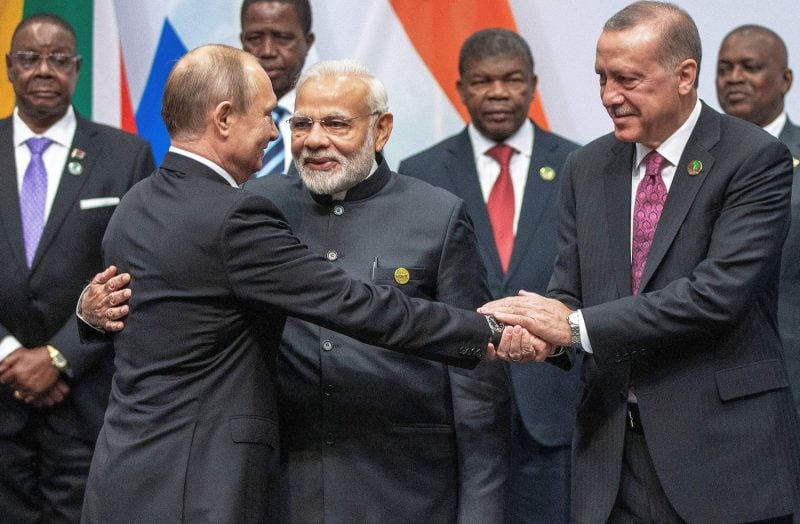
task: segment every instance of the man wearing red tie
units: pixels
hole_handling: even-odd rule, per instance
[[[561,169],[567,155],[579,146],[537,126],[527,117],[537,84],[532,54],[527,44],[518,34],[502,29],[487,29],[476,32],[465,41],[460,52],[458,90],[472,120],[463,131],[402,162],[398,171],[447,189],[463,199],[474,225],[492,294],[495,298],[516,294],[521,290],[544,292],[550,277],[556,252],[556,197],[561,181]],[[578,391],[578,369],[568,374],[551,366],[526,366],[512,365],[508,367],[513,396],[511,495],[508,512],[511,522],[568,522],[570,446]]]

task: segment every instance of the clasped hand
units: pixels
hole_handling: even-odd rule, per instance
[[[569,345],[571,340],[569,325],[565,319],[573,311],[557,300],[544,297],[534,293],[520,291],[519,295],[500,299],[490,302],[478,309],[480,313],[493,315],[507,326],[496,352],[496,357],[507,361],[516,362],[542,361],[553,353],[557,347]]]

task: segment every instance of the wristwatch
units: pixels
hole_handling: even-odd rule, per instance
[[[491,336],[489,342],[493,344],[496,349],[499,345],[505,325],[494,317],[493,315],[485,315],[486,319],[491,331]]]
[[[567,320],[570,330],[570,336],[571,338],[570,343],[571,347],[575,350],[582,350],[581,333],[580,328],[579,317],[579,313],[576,311],[574,311],[568,315]]]
[[[47,350],[48,350],[52,365],[60,372],[64,371],[70,366],[67,360],[61,352],[51,345],[47,345]]]

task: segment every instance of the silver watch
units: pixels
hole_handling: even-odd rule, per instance
[[[579,319],[579,315],[577,311],[574,311],[568,315],[567,320],[570,330],[570,338],[571,336],[570,344],[573,349],[578,350],[582,350],[581,334],[580,327]]]

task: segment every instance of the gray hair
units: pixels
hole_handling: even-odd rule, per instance
[[[299,90],[306,81],[325,77],[348,76],[360,79],[368,87],[367,104],[372,112],[384,113],[389,110],[387,92],[382,82],[357,61],[348,59],[327,60],[316,63],[300,76],[295,87]]]

